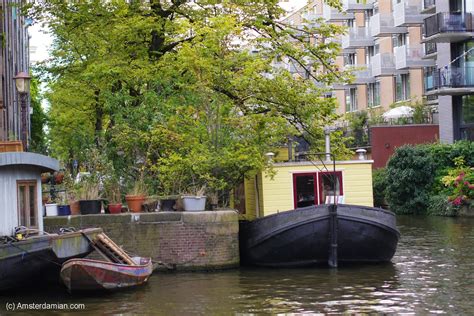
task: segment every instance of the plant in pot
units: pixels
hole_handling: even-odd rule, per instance
[[[71,211],[68,198],[67,193],[63,192],[60,197],[60,202],[58,206],[58,216],[66,216],[71,215]]]
[[[142,211],[142,207],[147,195],[147,192],[143,177],[144,176],[140,176],[139,179],[136,180],[131,189],[125,197],[129,211],[137,213]]]
[[[118,182],[113,184],[109,184],[106,189],[107,198],[108,202],[108,210],[110,214],[117,214],[121,213],[122,207],[122,199],[120,189]]]
[[[205,210],[206,202],[207,197],[203,194],[205,194],[206,187],[204,185],[200,187],[190,190],[191,194],[185,194],[181,196],[182,201],[184,210],[187,211],[203,211]]]
[[[63,184],[69,204],[71,215],[79,215],[80,213],[80,207],[79,200],[78,198],[81,193],[81,184],[75,184],[71,174],[66,172],[64,175],[63,180]]]
[[[80,181],[80,188],[78,194],[80,210],[81,214],[85,215],[88,214],[97,214],[101,213],[101,207],[102,205],[100,197],[100,190],[99,181],[94,176],[90,176]]]
[[[45,205],[46,212],[46,216],[58,216],[58,204],[56,199],[51,199]]]

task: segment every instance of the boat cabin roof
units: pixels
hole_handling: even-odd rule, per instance
[[[39,154],[27,152],[7,152],[5,153],[0,153],[0,168],[3,167],[22,165],[26,165],[36,167],[42,172],[46,172],[55,171],[59,170],[59,161],[50,157]]]

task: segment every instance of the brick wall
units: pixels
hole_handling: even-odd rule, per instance
[[[57,217],[44,217],[44,230],[48,232],[56,232],[62,227],[73,227],[77,229],[93,227],[101,227],[107,235],[127,251],[141,256],[150,257],[154,260],[163,262],[166,266],[161,268],[173,268],[179,270],[200,270],[217,269],[234,267],[239,265],[238,222],[238,214],[232,210],[225,210],[221,211],[189,212],[164,212],[135,214],[127,213],[114,215],[106,214]]]

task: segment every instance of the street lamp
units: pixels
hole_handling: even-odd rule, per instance
[[[14,78],[16,87],[18,92],[20,96],[21,110],[21,138],[23,145],[24,150],[27,151],[28,139],[28,122],[27,103],[28,95],[30,91],[30,82],[31,78],[28,73],[24,72],[19,72]]]

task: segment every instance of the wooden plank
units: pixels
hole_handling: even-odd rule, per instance
[[[103,251],[105,255],[106,255],[112,260],[116,262],[131,265],[136,265],[130,256],[114,242],[106,235],[106,234],[102,233],[97,235],[94,241],[94,244]]]

